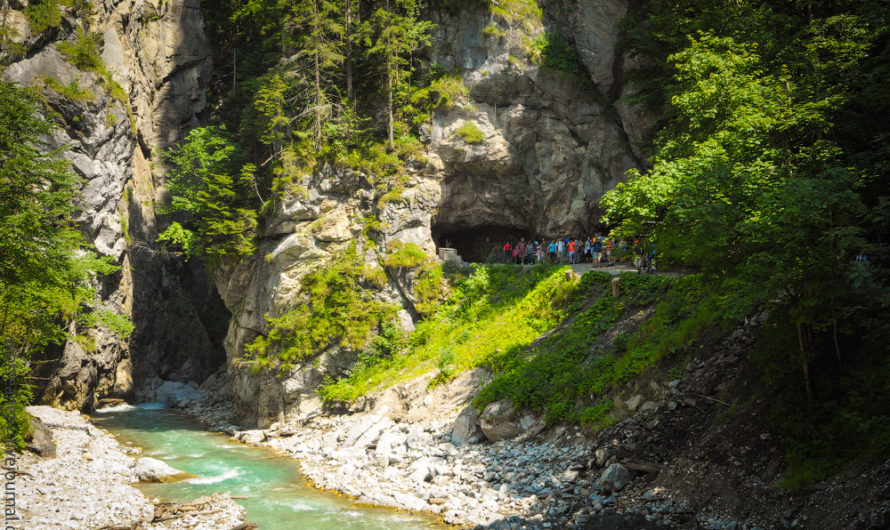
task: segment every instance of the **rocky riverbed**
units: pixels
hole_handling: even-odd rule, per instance
[[[577,427],[565,427],[543,433],[544,424],[536,417],[521,417],[514,411],[476,413],[468,403],[488,374],[480,369],[463,374],[449,384],[428,389],[429,375],[402,384],[354,404],[350,410],[308,416],[291,424],[273,424],[270,429],[233,431],[233,438],[245,443],[272,447],[300,460],[302,473],[319,487],[342,492],[366,503],[438,514],[446,523],[468,527],[509,528],[583,528],[597,524],[611,524],[618,528],[672,527],[688,523],[717,528],[759,528],[755,522],[738,522],[716,516],[698,516],[687,503],[674,499],[666,488],[650,487],[644,477],[654,468],[620,458]],[[215,396],[186,407],[190,412],[204,416],[219,430],[236,429],[224,421],[227,404]],[[487,438],[518,434],[515,438],[490,442]]]
[[[156,529],[196,529],[216,530],[245,527],[244,509],[226,495],[214,495],[178,505],[155,504],[130,484],[153,476],[156,481],[177,472],[162,463],[146,458],[137,459],[140,450],[122,445],[107,432],[91,424],[86,417],[76,412],[68,412],[45,406],[34,406],[27,409],[32,416],[40,420],[52,434],[52,440],[42,456],[29,451],[23,452],[18,463],[19,473],[15,480],[16,503],[23,528],[92,529],[104,528]]]

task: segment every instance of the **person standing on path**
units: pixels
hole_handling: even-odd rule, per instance
[[[504,257],[504,263],[509,263],[511,258],[511,245],[509,241],[505,241],[505,243],[503,247]]]

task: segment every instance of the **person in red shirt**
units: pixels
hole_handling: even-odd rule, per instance
[[[511,246],[509,242],[510,241],[505,241],[504,248],[503,246],[504,256],[504,262],[508,264],[511,258]]]

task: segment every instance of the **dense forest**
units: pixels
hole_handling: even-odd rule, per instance
[[[784,435],[790,463],[801,483],[823,477],[851,458],[890,456],[890,291],[887,286],[890,230],[890,7],[885,1],[676,0],[642,3],[623,21],[623,49],[642,66],[631,74],[635,100],[656,119],[649,163],[603,197],[603,227],[618,236],[642,239],[656,246],[662,261],[695,270],[695,284],[683,295],[695,307],[696,333],[718,333],[750,320],[759,321],[757,355],[764,372],[764,395],[775,401],[773,421]],[[424,130],[436,109],[468,97],[459,72],[426,62],[423,51],[432,37],[431,10],[485,9],[509,28],[543,12],[534,0],[476,0],[472,2],[404,0],[302,0],[227,2],[204,0],[203,5],[216,68],[207,123],[165,154],[171,200],[165,211],[173,221],[160,238],[172,248],[213,261],[255,254],[264,218],[282,198],[304,194],[303,177],[332,167],[359,170],[380,195],[399,190],[407,170],[424,157]],[[2,331],[5,347],[18,360],[3,363],[4,377],[24,380],[29,352],[67,338],[72,319],[112,318],[100,313],[78,314],[89,274],[112,272],[113,267],[88,255],[68,220],[78,184],[53,153],[40,153],[39,137],[52,125],[41,117],[39,97],[5,82],[0,93],[0,224]],[[571,41],[554,32],[535,42],[516,43],[531,59],[575,75],[586,75]],[[24,384],[16,404],[30,399]]]

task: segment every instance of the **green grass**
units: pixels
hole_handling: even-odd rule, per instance
[[[483,142],[485,138],[484,134],[473,121],[466,121],[462,126],[455,131],[455,134],[461,137],[466,143],[473,144],[478,144]]]
[[[62,16],[59,6],[62,3],[57,0],[33,0],[28,3],[25,13],[28,19],[30,29],[37,34],[41,34],[49,29],[61,26]]]
[[[450,298],[428,319],[420,323],[408,339],[406,349],[386,361],[371,366],[361,365],[347,378],[325,385],[320,392],[326,400],[350,401],[373,390],[398,383],[436,369],[446,369],[452,376],[473,367],[484,366],[504,351],[527,346],[542,333],[556,325],[561,320],[568,295],[572,292],[575,282],[566,279],[563,268],[543,266],[530,268],[496,265],[492,266],[474,266],[469,273],[459,270],[449,273],[448,278],[453,286]]]
[[[427,260],[427,256],[419,246],[413,243],[404,243],[398,240],[393,240],[389,243],[388,252],[383,262],[384,266],[391,268],[415,268],[423,265]]]
[[[550,424],[566,420],[597,429],[612,424],[610,393],[655,366],[663,359],[682,352],[695,338],[718,323],[701,285],[694,277],[675,279],[659,276],[622,275],[622,296],[613,299],[610,294],[611,275],[595,272],[585,274],[579,281],[565,277],[565,267],[541,266],[523,268],[506,265],[475,265],[468,269],[458,269],[446,274],[452,293],[406,340],[403,347],[375,363],[360,364],[348,378],[326,382],[320,392],[326,401],[350,401],[365,394],[432,371],[438,371],[431,384],[442,383],[468,369],[484,366],[492,371],[495,378],[483,389],[474,404],[480,408],[495,400],[510,399],[514,404],[544,414]],[[601,339],[617,322],[654,306],[656,311],[643,324],[611,341]]]
[[[674,351],[660,343],[660,335],[668,333],[669,328],[664,322],[653,318],[632,334],[630,338],[610,344],[599,339],[616,323],[667,296],[675,281],[664,277],[622,274],[622,295],[615,299],[609,294],[612,275],[593,272],[584,275],[572,297],[566,319],[560,327],[525,350],[507,350],[489,361],[496,377],[482,390],[475,403],[480,408],[495,400],[510,399],[515,406],[529,408],[543,414],[549,424],[561,421],[577,422],[589,427],[602,427],[611,423],[609,392],[649,369],[660,359]]]
[[[84,32],[82,28],[77,28],[77,40],[58,42],[57,47],[58,51],[73,65],[85,71],[101,72],[104,68],[104,64],[101,58],[99,50],[101,43],[101,37],[95,33]]]
[[[484,28],[483,32],[485,35],[489,35],[498,38],[502,37],[506,33],[494,24],[490,24]]]
[[[413,307],[420,315],[428,315],[437,311],[441,302],[447,291],[442,268],[435,261],[430,259],[420,247],[413,243],[404,243],[398,240],[391,240],[388,246],[388,251],[383,260],[383,266],[397,273],[407,268],[414,272],[414,280],[412,288],[412,294],[417,301]]]

